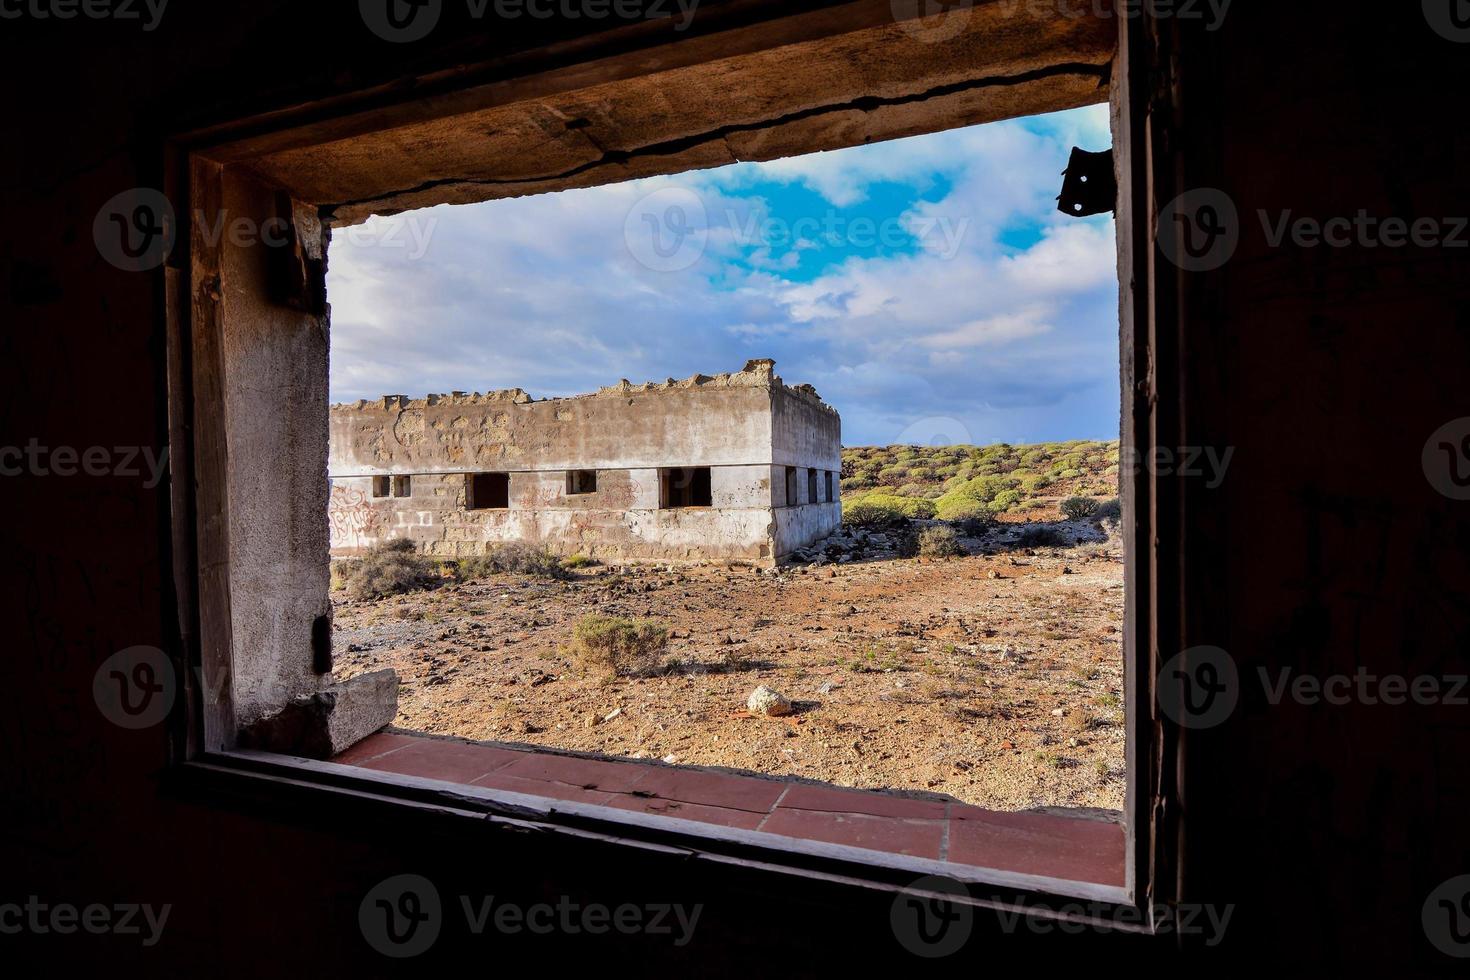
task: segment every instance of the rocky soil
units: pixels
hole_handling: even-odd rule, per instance
[[[583,569],[568,581],[496,576],[372,602],[337,601],[337,673],[346,676],[391,665],[404,681],[396,727],[405,730],[804,778],[847,786],[941,796],[1000,810],[1062,805],[1121,809],[1124,786],[1122,656],[1123,567],[1120,546],[1089,522],[1056,523],[1057,546],[1026,547],[1025,525],[1010,524],[964,542],[969,555],[950,559],[899,558],[895,535],[855,532],[810,551],[812,562],[774,571],[721,565]],[[574,622],[591,613],[657,619],[672,630],[662,668],[648,676],[609,682],[580,674],[566,648]],[[761,686],[791,702],[791,713],[756,714],[747,705]]]

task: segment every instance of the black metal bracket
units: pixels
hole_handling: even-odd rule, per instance
[[[1067,168],[1063,173],[1064,179],[1057,210],[1074,217],[1084,217],[1113,211],[1116,207],[1117,185],[1114,167],[1113,151],[1091,152],[1074,147]]]

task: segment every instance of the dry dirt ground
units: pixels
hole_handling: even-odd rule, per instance
[[[974,554],[954,559],[894,559],[766,572],[723,565],[581,570],[569,582],[501,575],[371,602],[337,601],[336,646],[340,677],[392,666],[404,681],[395,727],[408,731],[797,777],[851,787],[947,797],[998,810],[1064,805],[1121,809],[1125,782],[1121,634],[1123,602],[1122,556],[1116,541],[1024,550],[1007,544],[1005,531],[970,544]],[[655,676],[608,682],[579,674],[563,649],[578,618],[594,613],[658,619],[672,630],[664,670]],[[759,684],[772,688],[796,702],[797,714],[784,719],[748,716],[744,702]]]

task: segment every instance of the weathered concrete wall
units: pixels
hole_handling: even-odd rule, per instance
[[[421,400],[392,395],[378,401],[331,407],[332,475],[529,470],[747,464],[770,460],[772,379],[769,369],[643,385],[621,384],[589,395],[537,401],[521,390],[429,396]]]
[[[328,404],[327,358],[329,321],[260,300],[267,277],[268,249],[232,243],[226,235],[221,246],[222,279],[231,285],[220,298],[221,370],[225,415],[233,420],[227,445],[229,600],[232,687],[237,723],[247,725],[290,699],[316,691],[326,682],[312,670],[312,626],[317,617],[330,612],[328,570],[320,558],[328,543],[326,529],[301,502],[320,499],[327,491],[326,459],[329,445],[319,421]],[[224,211],[231,215],[271,215],[277,201],[272,191],[244,177],[225,182]],[[263,402],[284,406],[280,412],[253,411],[253,406]]]
[[[775,503],[775,551],[778,558],[831,534],[841,523],[840,487],[841,459],[841,424],[839,415],[823,402],[811,386],[800,385],[790,388],[782,386],[772,390],[773,463],[772,473]],[[789,498],[787,492],[787,467],[795,467],[795,495]],[[816,474],[814,489],[809,474]]]
[[[782,508],[775,511],[775,550],[778,559],[829,535],[841,524],[841,502],[831,502]]]
[[[333,555],[352,556],[378,543],[399,538],[413,541],[424,554],[459,558],[483,554],[492,546],[512,541],[534,541],[561,555],[580,554],[599,559],[712,559],[767,560],[777,554],[770,505],[768,466],[724,466],[711,468],[712,507],[660,510],[658,469],[599,470],[596,493],[567,495],[565,470],[510,473],[510,508],[466,510],[466,474],[426,474],[413,476],[411,497],[372,497],[372,477],[333,478],[330,515]]]
[[[777,386],[772,389],[772,462],[776,464],[807,467],[836,472],[841,471],[841,421],[837,412],[823,403],[814,389],[806,384],[793,387]]]

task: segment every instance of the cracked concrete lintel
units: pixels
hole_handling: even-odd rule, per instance
[[[1109,66],[1082,62],[1069,62],[1022,72],[961,80],[931,87],[925,91],[892,96],[864,95],[841,102],[807,107],[760,120],[728,124],[707,131],[671,138],[626,149],[610,149],[580,132],[600,153],[595,158],[556,172],[516,177],[447,177],[377,193],[373,196],[337,202],[327,207],[337,215],[337,225],[357,223],[370,214],[390,214],[400,209],[385,202],[422,195],[439,188],[536,186],[566,181],[606,167],[622,167],[639,158],[675,158],[702,145],[721,144],[734,162],[760,158],[756,153],[738,149],[730,143],[730,138],[762,133],[786,126],[850,111],[868,115],[883,109],[911,106],[927,101],[980,90],[1014,86],[1061,76],[1081,76],[1105,84],[1109,75]]]
[[[240,732],[240,746],[315,759],[329,759],[390,724],[397,712],[399,681],[395,671],[390,668],[355,677],[293,700],[279,711],[255,722]]]

